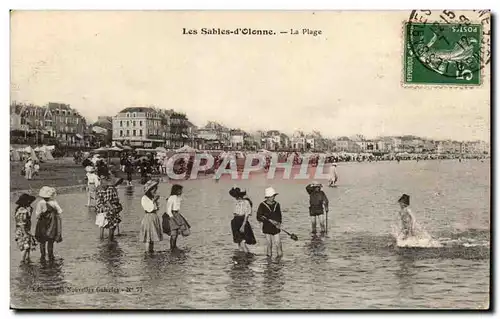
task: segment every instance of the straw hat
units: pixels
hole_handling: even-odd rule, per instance
[[[16,202],[15,204],[21,206],[28,206],[32,204],[35,200],[37,198],[33,196],[25,193],[23,193]]]
[[[408,207],[410,204],[410,196],[406,194],[403,194],[399,200],[397,201],[400,202],[401,202],[407,205]]]
[[[40,189],[39,194],[39,196],[43,198],[49,198],[53,197],[56,193],[56,192],[55,188],[50,187],[46,186],[44,186]]]
[[[265,189],[265,198],[273,197],[274,196],[279,194],[273,189],[275,188],[270,187]]]
[[[309,185],[313,186],[322,187],[322,184],[318,183],[320,182],[314,181]]]
[[[153,188],[158,186],[159,182],[155,180],[149,180],[144,186],[144,193],[148,193],[152,188],[153,190]]]
[[[247,194],[246,190],[242,190],[238,187],[234,188],[234,186],[229,192],[230,196],[231,196],[235,198],[241,198]]]
[[[92,166],[87,166],[86,168],[85,166],[85,171],[91,173],[89,172],[94,172],[95,170],[96,169]]]

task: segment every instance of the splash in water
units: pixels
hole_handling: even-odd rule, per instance
[[[399,227],[392,225],[392,235],[396,241],[396,247],[407,247],[430,248],[439,248],[443,246],[438,240],[433,239],[431,235],[420,225],[416,221],[414,224],[414,235],[406,238]]]

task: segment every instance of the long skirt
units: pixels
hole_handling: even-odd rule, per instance
[[[35,237],[39,243],[44,243],[48,241],[62,242],[62,221],[60,215],[56,212],[49,212],[42,213],[39,217],[36,226]]]
[[[36,246],[36,241],[34,237],[34,236],[29,233],[29,230],[22,229],[21,227],[16,227],[15,238],[17,245],[21,252],[22,251],[31,250],[35,250]]]
[[[144,243],[151,242],[158,242],[163,240],[163,234],[160,219],[155,211],[151,213],[145,213],[145,214],[141,222],[141,227],[139,239]]]
[[[173,217],[169,218],[169,222],[171,234],[174,235],[181,234],[184,236],[189,236],[190,234],[190,229],[191,227],[187,221],[179,212],[175,211],[173,211]]]
[[[96,185],[94,184],[88,184],[87,188],[88,196],[90,200],[89,202],[91,206],[95,206],[96,202]]]
[[[245,225],[244,231],[242,234],[240,231],[241,226],[244,220],[244,216],[236,216],[232,219],[231,224],[232,233],[233,235],[233,239],[234,243],[239,243],[244,240],[247,244],[252,245],[256,244],[256,240],[251,226],[248,221]]]

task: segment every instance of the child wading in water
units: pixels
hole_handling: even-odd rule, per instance
[[[46,250],[48,250],[49,260],[54,260],[54,242],[58,243],[62,241],[62,226],[61,215],[63,211],[59,205],[55,200],[56,190],[51,187],[45,186],[40,189],[39,195],[42,199],[37,203],[35,211],[36,215],[38,218],[36,226],[35,237],[40,244],[41,260],[45,262]]]
[[[309,214],[311,218],[312,234],[315,235],[316,233],[317,219],[319,219],[321,232],[322,236],[326,233],[325,218],[325,212],[328,213],[329,209],[328,207],[329,203],[328,199],[326,195],[322,190],[322,185],[316,182],[314,182],[306,186],[306,190],[310,197],[310,201]]]
[[[145,245],[146,251],[151,253],[154,249],[154,243],[159,242],[163,240],[163,235],[161,227],[160,219],[157,213],[159,208],[157,191],[159,182],[155,180],[149,180],[144,187],[144,195],[141,200],[141,204],[145,212],[144,216],[141,223],[140,239]]]
[[[262,223],[262,232],[266,235],[267,243],[267,256],[272,258],[272,250],[273,246],[277,246],[277,257],[279,258],[283,256],[282,244],[280,238],[280,230],[282,219],[280,204],[275,201],[275,196],[279,194],[271,187],[270,187],[265,190],[265,199],[259,206],[257,212],[257,220]]]
[[[252,245],[256,244],[256,240],[251,226],[248,219],[252,212],[252,203],[250,199],[246,196],[246,191],[241,191],[240,188],[232,188],[228,193],[237,200],[235,206],[233,213],[233,218],[231,222],[231,226],[233,237],[233,241],[238,244],[240,250],[246,253],[250,253],[247,245]]]
[[[19,249],[24,252],[22,262],[30,262],[30,254],[31,250],[35,250],[36,244],[35,238],[31,233],[31,220],[33,209],[30,205],[35,201],[36,197],[26,194],[22,194],[16,202],[17,207],[15,211],[15,220],[16,224],[15,239],[17,243]]]
[[[183,187],[180,185],[174,184],[171,190],[171,194],[167,200],[167,212],[169,229],[168,231],[170,234],[170,245],[172,252],[178,249],[176,245],[178,236],[180,234],[186,237],[190,235],[190,226],[186,219],[180,214],[180,208],[182,200],[182,196],[181,198]]]
[[[122,210],[122,206],[120,203],[118,193],[116,187],[110,183],[112,182],[103,176],[101,178],[101,185],[96,188],[96,224],[100,229],[100,239],[104,239],[104,230],[106,227],[109,231],[108,241],[114,241],[114,233],[116,228],[118,228],[121,221],[119,214]],[[121,182],[121,178],[118,182]]]
[[[399,212],[399,216],[401,220],[401,232],[403,236],[403,239],[408,239],[408,237],[415,236],[415,220],[413,215],[409,207],[410,203],[410,196],[404,193],[398,201],[400,205],[401,209]]]

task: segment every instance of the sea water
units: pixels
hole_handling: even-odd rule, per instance
[[[475,161],[401,161],[403,162],[340,163],[337,169],[339,175],[338,188],[324,188],[330,201],[329,232],[327,237],[312,238],[308,210],[309,200],[305,188],[307,181],[268,180],[260,174],[247,181],[237,182],[223,178],[217,183],[210,179],[181,182],[184,186],[182,213],[192,225],[192,235],[179,238],[178,244],[184,253],[170,254],[168,238],[155,245],[156,253],[150,256],[144,253],[144,244],[138,241],[141,220],[145,214],[140,204],[143,186],[119,187],[120,200],[124,207],[120,228],[121,234],[113,244],[99,240],[99,231],[95,224],[95,212],[85,208],[86,194],[82,192],[58,195],[58,200],[63,209],[63,242],[55,246],[56,261],[52,264],[40,264],[38,250],[32,254],[33,264],[21,266],[21,255],[14,240],[15,226],[13,220],[14,204],[11,208],[11,304],[15,307],[52,308],[193,309],[376,309],[425,308],[470,309],[487,307],[489,298],[490,260],[490,163]],[[263,198],[265,188],[271,186],[276,189],[283,212],[283,227],[300,238],[294,242],[282,233],[284,256],[281,261],[268,260],[265,255],[266,241],[255,218],[255,210],[250,219],[258,243],[249,248],[256,256],[241,259],[232,238],[230,226],[234,202],[227,192],[235,185],[246,188],[256,207]],[[397,219],[399,208],[397,201],[403,192],[412,197],[412,210],[418,223],[442,246],[435,248],[399,247],[391,234],[391,226]],[[161,183],[158,192],[165,197],[170,193],[171,184]],[[161,212],[165,211],[165,201],[161,200]]]

